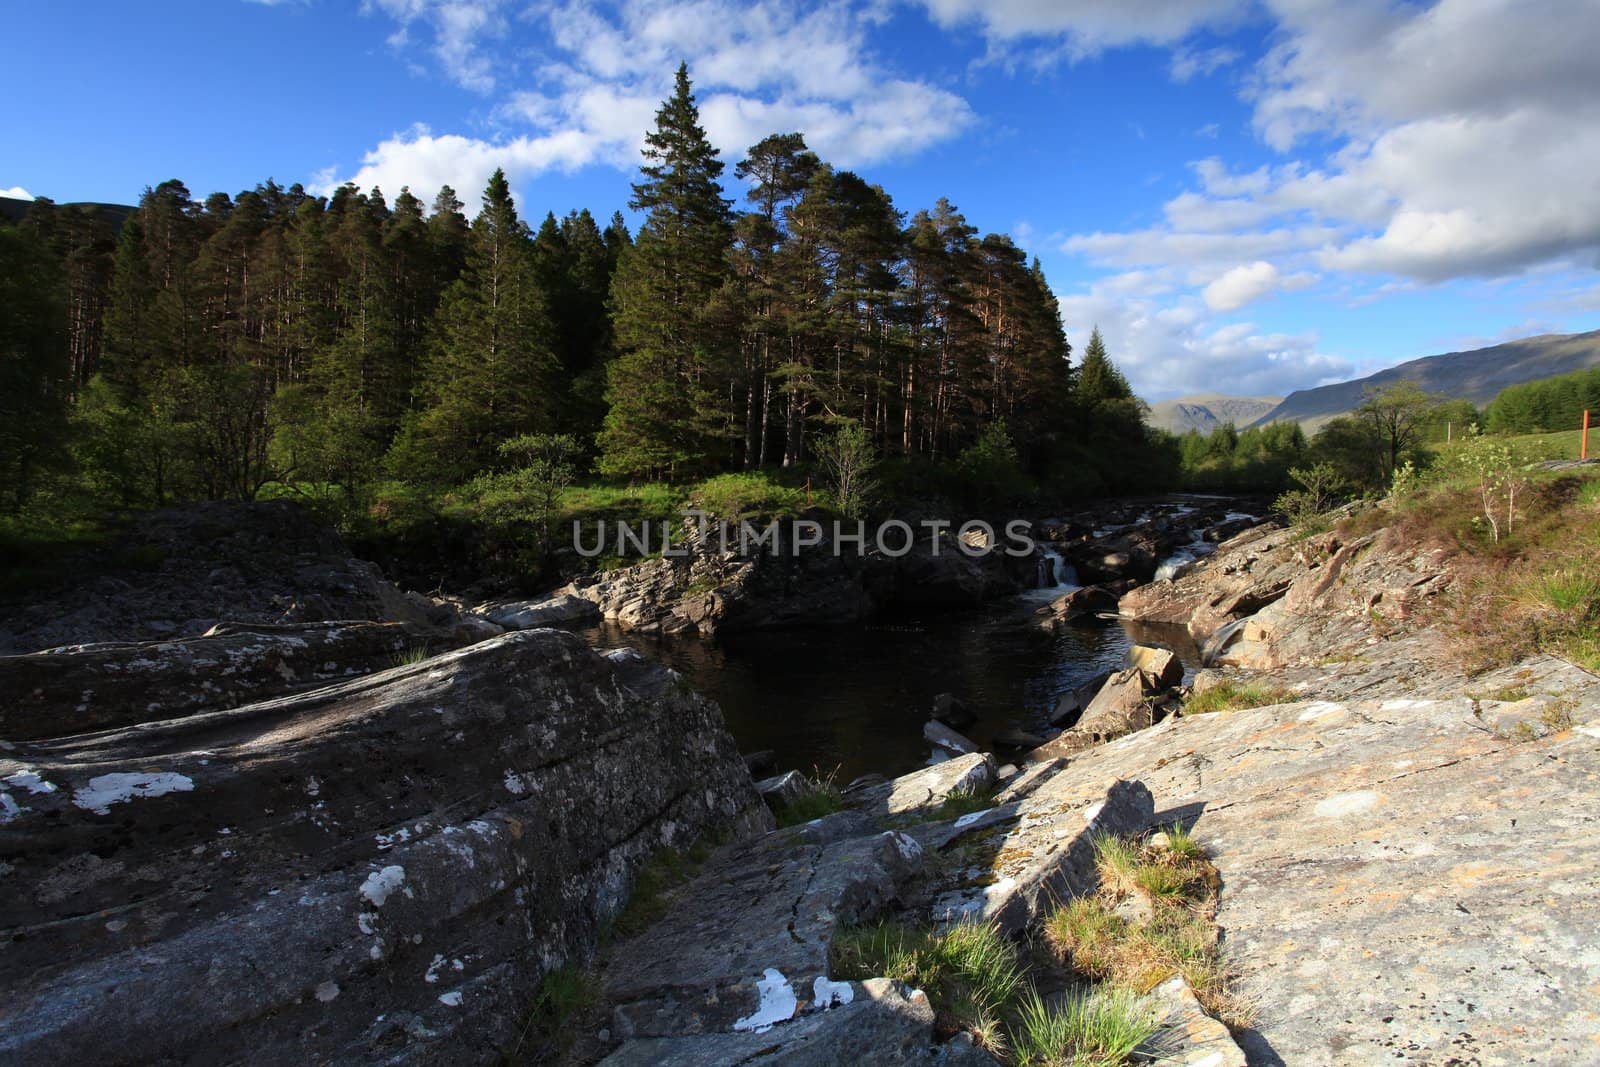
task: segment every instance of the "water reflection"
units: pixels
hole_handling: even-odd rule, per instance
[[[780,769],[837,769],[841,782],[868,771],[899,775],[924,764],[930,752],[920,733],[936,694],[955,692],[981,716],[978,723],[964,732],[986,748],[996,732],[1015,726],[1041,731],[1058,697],[1099,672],[1122,665],[1131,637],[1118,622],[1094,621],[1053,634],[1039,629],[1032,613],[1043,601],[1037,593],[1011,598],[978,610],[828,629],[788,630],[737,635],[715,642],[693,639],[657,640],[602,625],[583,632],[597,647],[631,646],[679,671],[720,704],[742,751],[774,750]],[[1164,629],[1142,629],[1134,639],[1169,645],[1191,664],[1194,655]]]

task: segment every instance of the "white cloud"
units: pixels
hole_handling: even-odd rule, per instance
[[[1206,285],[1202,292],[1203,301],[1214,311],[1232,311],[1280,290],[1289,290],[1303,288],[1316,282],[1315,276],[1308,272],[1287,275],[1281,274],[1276,266],[1263,259],[1228,270]]]
[[[1181,83],[1189,81],[1198,76],[1206,76],[1234,63],[1242,56],[1237,49],[1221,46],[1205,49],[1197,49],[1181,46],[1174,49],[1169,68],[1169,73],[1173,80]]]
[[[1349,360],[1322,352],[1316,333],[1291,334],[1260,331],[1253,323],[1214,325],[1201,301],[1193,296],[1172,296],[1158,272],[1134,276],[1124,275],[1090,286],[1087,292],[1059,294],[1064,319],[1074,327],[1072,340],[1079,352],[1091,326],[1099,326],[1111,357],[1128,376],[1140,396],[1150,402],[1190,394],[1222,391],[1237,395],[1281,395],[1292,390],[1349,378],[1357,368]]]
[[[993,50],[1027,39],[1056,39],[1061,43],[1057,52],[1075,60],[1091,56],[1110,48],[1135,44],[1173,44],[1203,26],[1231,24],[1239,19],[1240,7],[1234,0],[1145,0],[1136,4],[1116,0],[920,0],[934,21],[949,29],[979,23]]]
[[[413,48],[414,29],[431,33],[430,50],[452,79],[474,89],[520,86],[504,93],[492,113],[501,133],[476,137],[418,129],[395,134],[375,147],[346,179],[364,187],[433,189],[443,179],[462,192],[477,190],[497,165],[516,179],[598,163],[631,170],[679,61],[688,63],[708,135],[731,165],[750,144],[771,133],[799,129],[822,158],[847,167],[911,155],[967,129],[974,117],[964,98],[925,81],[899,77],[882,66],[867,42],[881,11],[840,1],[805,9],[772,0],[626,0],[614,6],[579,0],[533,9],[524,15],[550,43],[545,55],[501,58],[511,8],[502,0],[368,0],[366,11],[390,16],[399,26],[391,40],[401,50]],[[343,181],[337,168],[322,177],[325,187]]]
[[[0,188],[0,197],[31,200],[35,197],[24,188],[19,185],[8,188]]]

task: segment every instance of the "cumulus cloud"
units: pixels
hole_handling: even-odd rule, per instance
[[[1189,295],[1173,297],[1158,272],[1120,275],[1092,285],[1084,292],[1058,294],[1066,322],[1076,325],[1072,342],[1080,349],[1092,324],[1099,326],[1111,357],[1127,375],[1140,396],[1150,402],[1191,394],[1224,391],[1238,395],[1281,395],[1293,390],[1350,378],[1357,368],[1348,360],[1321,351],[1316,332],[1297,334],[1260,331],[1253,323],[1214,324],[1201,300]]]
[[[1283,276],[1276,266],[1262,259],[1228,270],[1205,286],[1201,294],[1205,304],[1214,311],[1233,311],[1277,291],[1303,288],[1315,282],[1315,276],[1307,271]]]
[[[1074,60],[1092,56],[1111,48],[1135,44],[1165,45],[1179,42],[1201,27],[1230,24],[1239,18],[1239,5],[1232,0],[1147,0],[1133,5],[1123,0],[1074,0],[1069,4],[1056,0],[920,0],[930,15],[941,27],[959,28],[977,23],[996,52],[1020,41],[1052,41],[1045,58],[1061,55]],[[1223,65],[1226,57],[1196,60]],[[1199,65],[1188,70],[1188,77],[1201,70]]]
[[[0,196],[9,198],[30,200],[34,199],[33,195],[24,188],[19,185],[8,188],[0,188]]]
[[[843,167],[907,156],[961,133],[974,119],[964,98],[926,81],[898,76],[878,60],[867,39],[877,17],[874,10],[841,1],[805,8],[770,0],[626,0],[617,6],[579,0],[533,9],[524,15],[549,42],[544,55],[503,56],[512,8],[502,0],[368,0],[367,11],[392,18],[397,27],[390,43],[404,52],[424,46],[449,77],[465,87],[501,93],[492,115],[499,132],[481,136],[416,128],[394,134],[367,153],[354,173],[328,172],[322,182],[429,189],[446,179],[459,190],[477,190],[497,165],[516,178],[599,163],[631,170],[678,62],[688,62],[708,135],[730,162],[767,133],[799,129],[819,155]]]

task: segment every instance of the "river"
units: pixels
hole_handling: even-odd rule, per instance
[[[1133,641],[1166,643],[1192,664],[1193,652],[1180,635],[1144,631],[1136,636],[1122,622],[1092,620],[1054,634],[1038,628],[1033,612],[1066,588],[1033,590],[972,609],[823,629],[789,629],[732,635],[713,641],[694,638],[655,639],[606,625],[582,631],[597,648],[631,646],[680,672],[697,688],[719,703],[742,752],[774,751],[779,769],[834,776],[840,785],[864,773],[901,774],[927,763],[931,753],[921,731],[937,693],[954,692],[980,716],[977,724],[963,731],[985,749],[996,733],[1013,726],[1041,733],[1059,696],[1102,671],[1121,666]]]

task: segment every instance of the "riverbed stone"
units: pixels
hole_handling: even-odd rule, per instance
[[[970,739],[941,722],[930,719],[923,727],[923,737],[934,745],[949,752],[964,755],[978,752],[978,746]]]
[[[988,791],[994,785],[996,765],[992,754],[974,753],[952,758],[886,782],[848,791],[845,800],[854,807],[879,816],[896,816],[930,811],[939,807],[952,792],[975,794]]]
[[[578,596],[570,592],[561,592],[543,599],[499,602],[478,608],[477,613],[495,624],[508,629],[527,629],[551,626],[580,624],[599,621],[601,617],[600,609],[593,600]]]

